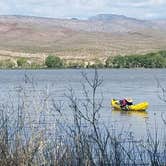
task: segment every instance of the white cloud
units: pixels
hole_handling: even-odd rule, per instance
[[[150,0],[150,3],[155,5],[158,4],[158,5],[166,3],[165,0]]]

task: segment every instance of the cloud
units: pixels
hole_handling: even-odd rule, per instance
[[[86,18],[90,16],[102,13],[106,13],[123,14],[127,16],[141,18],[153,18],[157,17],[161,18],[166,17],[166,13],[164,9],[166,8],[166,0],[122,0],[69,0],[1,0],[0,3],[0,14],[10,14],[27,15],[31,15],[47,17],[61,17],[59,18],[73,17]]]
[[[166,4],[165,0],[150,0],[150,3],[156,5]]]

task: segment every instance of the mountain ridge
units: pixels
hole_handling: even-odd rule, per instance
[[[74,18],[66,19],[68,18],[63,19],[57,18],[53,18],[41,17],[31,16],[13,15],[0,15],[0,20],[4,19],[13,20],[11,19],[28,21],[30,20],[32,21],[49,22],[49,21],[55,24],[55,22],[59,21],[60,26],[65,26],[61,24],[63,23],[61,22],[69,22],[73,24],[81,23],[87,24],[85,23],[94,24],[94,25],[95,26],[91,25],[96,31],[111,32],[112,30],[114,33],[116,28],[118,32],[119,31],[124,31],[121,29],[124,29],[126,25],[126,31],[131,30],[130,27],[133,28],[133,27],[140,28],[148,28],[146,27],[153,29],[153,28],[164,29],[166,30],[165,24],[166,26],[166,20],[162,19],[163,20],[142,20],[122,15],[108,14],[98,14],[100,15],[93,16],[87,19],[88,20],[77,19],[79,18],[72,19]],[[106,24],[108,28],[96,28],[94,27],[99,27],[101,23]],[[85,27],[84,29],[81,28],[77,30],[81,30],[90,31],[89,29]],[[72,24],[71,26],[67,27],[72,29],[73,28]],[[74,30],[76,30],[75,27]],[[95,31],[95,30],[91,30],[94,31]]]
[[[106,14],[102,14],[90,18],[86,20],[83,20],[74,18],[67,19],[47,18],[31,16],[6,15],[0,16],[0,57],[7,57],[8,54],[4,54],[5,50],[10,52],[18,52],[19,57],[19,52],[22,53],[37,54],[37,55],[41,54],[41,60],[42,59],[49,54],[53,54],[61,57],[65,59],[73,61],[77,60],[86,61],[90,61],[96,59],[105,60],[109,56],[123,55],[134,54],[140,54],[166,49],[166,20],[140,20],[133,18],[128,17],[121,15]],[[36,56],[39,58],[40,56]]]
[[[88,19],[91,20],[103,20],[107,21],[115,19],[127,19],[134,20],[143,21],[145,20],[137,19],[132,17],[128,17],[124,15],[110,14],[100,14],[93,16]]]

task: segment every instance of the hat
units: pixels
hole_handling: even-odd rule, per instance
[[[126,101],[130,103],[134,102],[133,101],[133,99],[131,98],[126,98]]]

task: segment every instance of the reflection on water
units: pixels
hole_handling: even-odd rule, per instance
[[[134,111],[136,112],[132,111],[120,111],[112,110],[112,115],[118,114],[116,115],[121,116],[125,116],[129,117],[130,116],[135,117],[148,118],[148,112],[146,111],[140,112],[136,111],[138,112]]]

